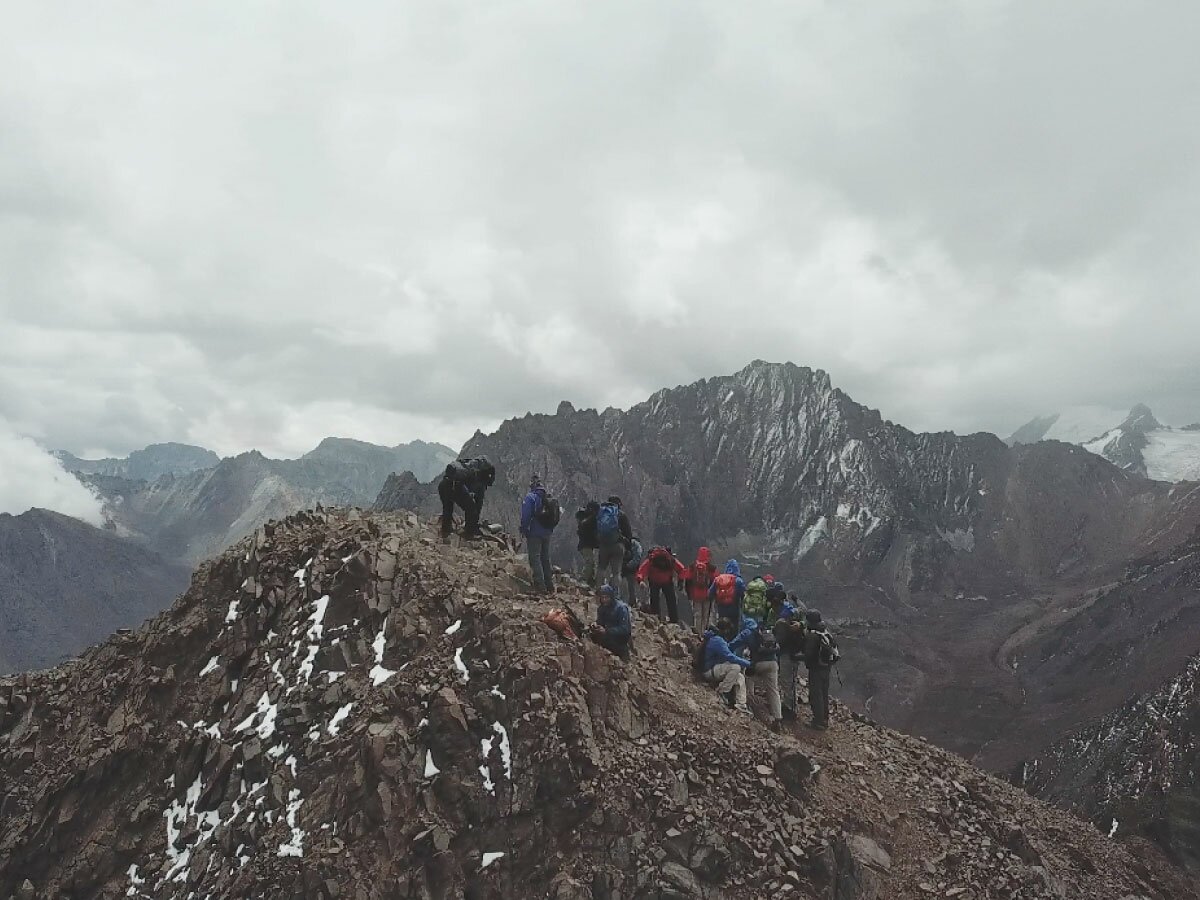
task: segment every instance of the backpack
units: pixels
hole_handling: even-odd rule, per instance
[[[768,609],[767,598],[767,583],[760,578],[755,578],[746,587],[744,606],[746,613],[757,619],[762,619]]]
[[[719,604],[724,606],[729,605],[735,602],[736,594],[736,587],[737,577],[730,573],[723,573],[716,576],[713,583],[716,585],[716,600]]]
[[[561,505],[555,497],[547,493],[543,497],[540,505],[534,514],[534,518],[545,528],[552,529],[558,525],[561,519]]]
[[[472,478],[486,486],[491,486],[495,480],[496,471],[494,467],[485,456],[472,458],[465,461],[465,466]]]
[[[635,539],[627,545],[623,567],[623,574],[628,576],[636,573],[644,558],[643,548],[641,542]]]
[[[840,658],[840,651],[833,636],[826,631],[816,632],[816,634],[819,639],[818,654],[818,661],[821,666],[831,667],[837,664]]]
[[[663,548],[656,548],[650,553],[651,564],[654,569],[669,573],[674,570],[674,561],[671,555]]]
[[[780,648],[772,629],[760,627],[757,633],[757,642],[751,652],[751,662],[757,662],[772,661],[777,660]]]
[[[596,517],[596,525],[597,537],[601,545],[614,545],[621,540],[619,513],[617,505],[606,503],[601,505]]]

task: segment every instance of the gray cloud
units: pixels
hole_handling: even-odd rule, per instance
[[[7,10],[0,54],[0,315],[6,342],[0,365],[0,415],[17,431],[76,452],[123,452],[153,440],[190,440],[227,453],[253,446],[278,455],[300,453],[331,432],[391,443],[416,437],[454,442],[527,409],[633,403],[659,387],[735,370],[757,356],[823,367],[853,396],[912,428],[1008,431],[1032,415],[1077,403],[1122,407],[1146,399],[1166,421],[1200,420],[1200,367],[1196,367],[1200,118],[1192,114],[1200,70],[1188,43],[1200,23],[1194,4],[1010,4],[723,4],[678,1],[569,7],[550,3],[179,6],[18,4]]]

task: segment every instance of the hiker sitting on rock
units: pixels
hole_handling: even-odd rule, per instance
[[[751,665],[744,673],[752,679],[747,684],[747,694],[759,687],[763,688],[766,693],[769,728],[778,734],[782,729],[782,715],[778,676],[779,670],[779,646],[772,630],[764,624],[750,617],[745,617],[744,628],[730,644],[730,649],[739,654],[743,649],[748,653]]]
[[[595,623],[588,628],[588,636],[598,644],[624,660],[629,658],[632,633],[632,620],[629,606],[619,598],[615,589],[609,585],[603,585],[598,592],[599,602]]]
[[[747,692],[744,672],[751,665],[748,660],[734,653],[729,644],[735,634],[735,625],[730,619],[722,618],[711,628],[706,631],[698,652],[699,663],[703,679],[716,685],[719,693],[728,705],[746,714],[751,713],[746,704]]]
[[[456,504],[464,513],[463,537],[474,538],[481,536],[480,520],[486,489],[494,484],[496,470],[486,457],[461,458],[447,465],[443,476],[438,485],[438,494],[442,503],[441,534],[443,539],[448,538],[452,528],[453,511]]]

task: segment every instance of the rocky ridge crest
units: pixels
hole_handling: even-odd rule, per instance
[[[58,669],[0,680],[0,897],[241,896],[450,898],[552,897],[561,900],[779,896],[853,898],[966,897],[1189,897],[1191,889],[1142,846],[1128,847],[925,744],[836,709],[831,732],[778,735],[720,705],[712,689],[690,683],[687,649],[678,630],[637,615],[636,655],[625,664],[592,645],[561,639],[538,621],[550,602],[524,593],[526,571],[509,549],[487,544],[443,545],[416,515],[318,511],[271,523],[197,572],[187,595],[135,634],[122,634]],[[563,582],[561,596],[585,614],[585,598]]]

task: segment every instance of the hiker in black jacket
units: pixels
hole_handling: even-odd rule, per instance
[[[767,593],[772,608],[768,619],[779,648],[779,670],[778,677],[783,720],[793,722],[796,718],[797,680],[798,671],[804,659],[805,643],[807,632],[803,612],[785,598],[783,591]]]
[[[582,578],[589,588],[596,588],[596,567],[599,544],[596,528],[596,516],[599,510],[599,505],[597,501],[591,500],[575,513],[578,541],[577,548],[583,561],[582,572]]]
[[[486,489],[494,484],[496,470],[486,457],[459,459],[447,465],[443,476],[438,485],[438,493],[442,503],[441,534],[443,539],[448,538],[452,529],[453,511],[456,504],[464,513],[463,536],[469,538],[479,537],[482,532],[479,525]]]
[[[832,663],[829,659],[828,646],[837,647],[822,621],[821,613],[813,608],[804,613],[808,632],[805,641],[804,659],[808,671],[809,699],[812,716],[811,727],[822,730],[829,728],[829,694]]]

